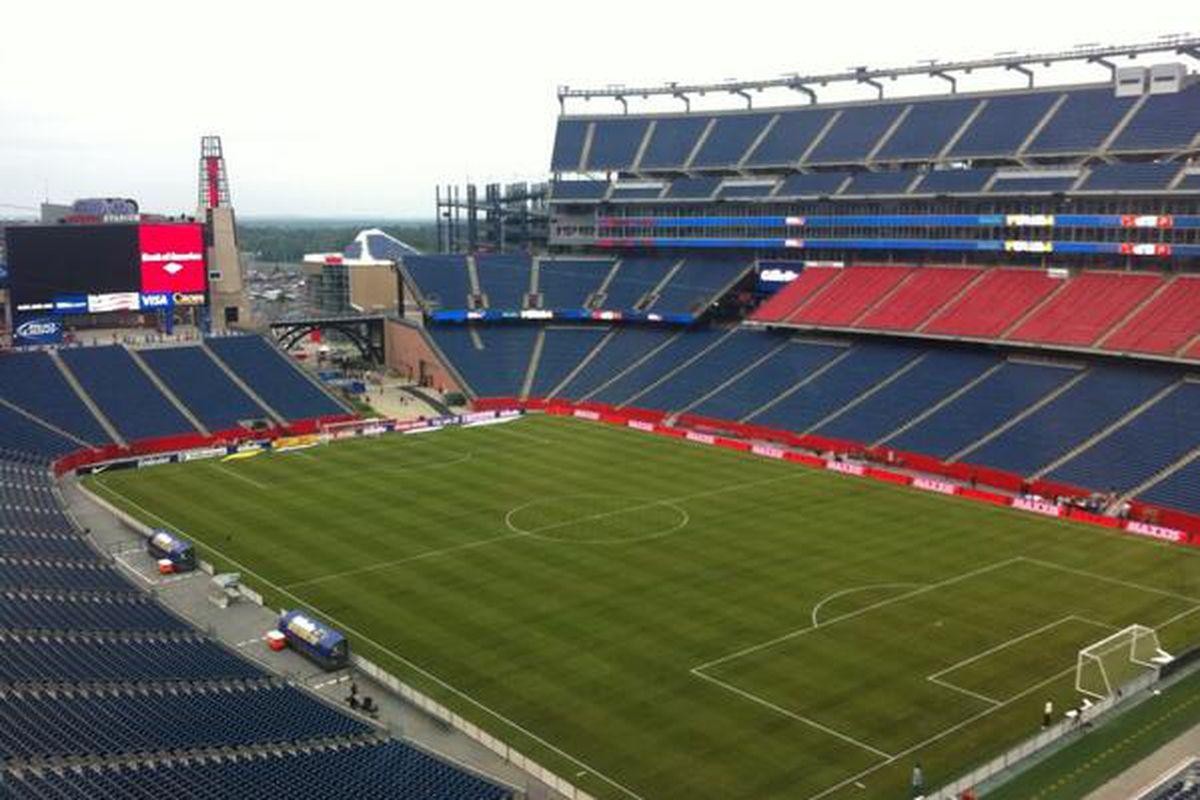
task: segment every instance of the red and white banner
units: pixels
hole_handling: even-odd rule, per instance
[[[1187,536],[1183,531],[1136,521],[1128,521],[1124,527],[1127,532],[1138,535],[1176,543],[1186,542]]]
[[[1017,509],[1031,512],[1053,517],[1060,517],[1062,513],[1062,507],[1049,501],[1034,498],[1024,497],[1018,497],[1013,499],[1011,506]]]
[[[690,441],[711,445],[715,443],[715,437],[711,435],[689,431],[685,438]]]
[[[863,465],[853,463],[838,461],[826,461],[826,470],[857,476],[862,476],[866,473]]]
[[[912,480],[911,485],[915,488],[931,492],[949,495],[953,495],[957,493],[957,486],[953,483],[931,478],[917,477]]]
[[[573,412],[573,417],[594,421],[600,420],[600,415],[598,412],[581,409],[575,409]]]
[[[626,424],[629,427],[638,430],[649,432],[653,432],[655,428],[654,424],[652,423],[640,420],[628,420]]]
[[[777,459],[783,459],[785,451],[781,448],[768,445],[760,445],[752,445],[751,452],[756,455]]]

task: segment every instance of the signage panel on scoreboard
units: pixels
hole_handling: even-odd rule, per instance
[[[172,293],[201,294],[205,291],[207,272],[204,257],[203,228],[198,224],[141,224],[139,229],[140,275],[140,291],[146,294]]]

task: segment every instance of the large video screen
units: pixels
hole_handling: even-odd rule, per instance
[[[138,225],[111,224],[95,225],[15,226],[5,229],[12,306],[19,313],[75,314],[167,309],[175,305],[199,305],[205,302],[206,274],[202,225],[197,224],[149,223]]]

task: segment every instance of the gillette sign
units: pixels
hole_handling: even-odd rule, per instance
[[[53,344],[61,342],[63,338],[63,326],[61,321],[53,317],[40,317],[38,318],[28,319],[17,324],[13,334],[15,343],[24,345],[47,344]]]
[[[143,224],[139,226],[139,240],[141,267],[141,292],[143,296],[182,293],[194,294],[205,292],[207,271],[205,264],[203,229],[201,225],[193,223],[159,224]]]

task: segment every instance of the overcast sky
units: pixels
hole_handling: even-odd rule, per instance
[[[134,196],[147,211],[187,212],[195,207],[198,142],[203,133],[223,136],[235,207],[243,215],[431,216],[435,183],[544,178],[553,140],[557,86],[759,78],[842,69],[851,65],[890,66],[931,58],[950,59],[989,56],[999,51],[1065,49],[1085,42],[1124,43],[1200,28],[1195,0],[1161,0],[1151,6],[1089,2],[1010,0],[996,4],[910,0],[903,2],[577,2],[264,2],[260,0],[185,2],[78,2],[10,3],[0,18],[0,204],[35,207],[45,196],[58,200],[100,195]],[[973,78],[964,88],[1020,84],[1020,75]],[[1104,78],[1099,67],[1058,76]],[[937,86],[927,82],[895,87],[900,94]],[[0,205],[0,216],[18,213]],[[729,108],[738,98],[718,99]]]

